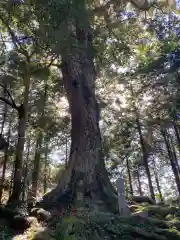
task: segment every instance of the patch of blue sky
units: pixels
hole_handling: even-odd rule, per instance
[[[180,35],[180,16],[172,12],[172,13],[167,14],[158,16],[154,20],[149,26],[150,27],[156,32],[156,36],[159,41],[163,41],[169,37],[169,35],[173,33],[176,37],[179,37]]]
[[[180,0],[176,0],[176,6],[179,10],[180,8]]]
[[[133,18],[137,17],[137,13],[134,11],[124,11],[120,12],[120,15],[119,15],[122,20],[130,19]]]

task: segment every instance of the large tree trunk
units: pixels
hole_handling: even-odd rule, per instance
[[[93,52],[87,46],[92,44],[89,33],[85,34],[76,24],[76,39],[74,39],[79,47],[74,47],[66,54],[62,54],[62,69],[64,84],[70,109],[72,122],[71,139],[72,140],[70,156],[66,169],[62,178],[56,188],[51,192],[44,196],[43,203],[45,207],[52,207],[53,202],[57,206],[62,204],[63,198],[69,194],[72,202],[76,205],[79,203],[82,204],[85,198],[90,198],[93,200],[101,200],[108,206],[109,210],[115,206],[116,195],[108,177],[108,174],[106,170],[104,161],[102,157],[102,152],[101,139],[99,125],[99,111],[95,93],[95,73],[93,61],[89,51]],[[76,42],[78,38],[80,42]],[[74,36],[74,32],[71,36]]]
[[[19,120],[18,127],[18,138],[16,150],[15,164],[14,168],[13,185],[12,193],[9,199],[8,203],[18,203],[20,199],[20,196],[22,192],[22,181],[21,183],[22,177],[22,164],[24,148],[25,141],[26,125],[27,118],[28,112],[29,91],[30,85],[30,75],[28,63],[27,62],[26,67],[24,82],[25,85],[24,94],[23,104],[20,105],[18,109],[18,116]]]
[[[9,158],[8,153],[8,148],[10,137],[11,122],[10,124],[9,122],[9,128],[7,142],[8,144],[5,150],[4,156],[3,167],[1,179],[0,192],[0,203],[2,199],[3,189],[5,178],[6,173],[6,169],[8,161],[8,156]]]

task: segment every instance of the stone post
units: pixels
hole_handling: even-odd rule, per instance
[[[124,179],[122,178],[118,178],[116,182],[118,194],[118,200],[119,208],[120,216],[129,216],[130,214],[130,209],[129,209],[126,201],[125,192]]]

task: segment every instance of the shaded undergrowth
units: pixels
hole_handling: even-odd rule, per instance
[[[156,240],[180,240],[180,208],[178,205],[168,206],[160,206],[156,205],[152,206],[145,204],[132,206],[135,212],[139,212],[144,211],[148,212],[149,217],[145,218],[138,216],[121,217],[117,215],[97,211],[87,208],[81,208],[77,209],[65,216],[54,216],[49,227],[38,224],[35,224],[22,235],[13,236],[11,231],[1,226],[0,231],[7,237],[5,238],[0,237],[0,239],[27,240],[101,240],[111,240],[115,239],[128,240],[136,239],[141,240],[151,239]]]
[[[103,239],[110,240],[120,239],[124,240],[139,239],[149,239],[164,240],[171,239],[176,240],[180,239],[180,229],[179,222],[180,212],[179,207],[168,207],[164,208],[158,206],[140,205],[136,207],[138,211],[141,209],[148,211],[152,217],[145,218],[138,216],[121,217],[108,213],[88,211],[87,210],[81,211],[78,210],[74,216],[69,216],[63,219],[61,223],[57,224],[56,229],[54,233],[54,239],[61,240],[69,239],[94,240],[99,240]]]
[[[13,239],[13,234],[14,236],[13,230],[8,227],[8,224],[6,220],[2,219],[0,219],[0,240],[9,240]]]

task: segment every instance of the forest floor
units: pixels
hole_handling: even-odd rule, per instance
[[[111,240],[115,239],[128,240],[134,240],[132,239],[141,240],[180,240],[180,205],[171,205],[165,206],[142,204],[137,204],[130,207],[134,210],[134,215],[127,217],[121,217],[108,213],[94,211],[90,211],[86,209],[77,209],[74,214],[62,218],[56,219],[56,225],[54,225],[53,229],[48,228],[44,225],[34,221],[30,228],[22,234],[16,234],[13,230],[9,228],[7,224],[4,220],[0,219],[0,240],[51,240],[55,239],[60,240],[104,240],[102,239]]]

